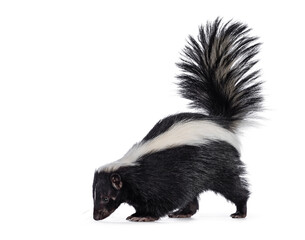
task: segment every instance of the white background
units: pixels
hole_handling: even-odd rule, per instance
[[[56,1],[0,1],[0,209],[0,239],[155,239],[159,238],[182,239],[197,237],[204,239],[276,239],[280,237],[292,239],[304,239],[304,175],[304,20],[304,9],[298,1],[150,1]],[[130,206],[123,205],[112,215],[104,221],[96,222],[92,219],[91,187],[94,169],[104,164],[119,159],[132,144],[140,140],[158,120],[170,114],[187,111],[187,103],[176,94],[175,77],[179,72],[175,65],[185,44],[188,34],[196,35],[199,25],[218,16],[223,17],[225,21],[232,19],[247,23],[263,44],[259,56],[264,88],[266,110],[262,115],[265,119],[258,128],[246,129],[242,138],[242,160],[247,164],[252,194],[248,204],[248,218],[243,220],[235,220],[228,217],[236,208],[223,198],[212,193],[201,194],[200,211],[191,219],[177,220],[165,218],[153,223],[131,223],[124,219],[134,211]]]

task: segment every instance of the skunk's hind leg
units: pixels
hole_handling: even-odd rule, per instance
[[[212,190],[221,194],[227,199],[236,205],[236,212],[232,214],[231,215],[232,218],[245,218],[247,215],[247,201],[249,197],[250,193],[247,186],[246,180],[239,177],[235,177],[234,179],[227,179],[220,183],[216,188],[217,189],[212,189]]]
[[[233,181],[234,184],[231,187],[230,191],[224,194],[225,197],[236,205],[236,212],[230,215],[233,218],[245,218],[247,215],[247,201],[249,197],[250,193],[248,189],[247,184],[245,180],[240,178],[237,178],[235,182]]]
[[[188,218],[195,214],[198,209],[199,209],[199,205],[198,202],[197,197],[195,198],[185,206],[182,208],[172,213],[171,213],[167,215],[171,218]]]
[[[245,218],[247,214],[247,201],[243,201],[241,202],[235,203],[237,209],[236,212],[230,215],[233,218]]]
[[[234,174],[230,175],[226,175],[226,177],[224,177],[218,178],[218,181],[214,182],[210,188],[213,191],[222,195],[228,200],[236,205],[236,212],[232,214],[231,215],[232,218],[245,218],[247,215],[247,201],[249,197],[250,193],[248,189],[248,185],[245,179],[242,177],[238,175]]]

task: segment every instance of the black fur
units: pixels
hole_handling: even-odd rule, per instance
[[[171,217],[190,217],[199,209],[198,202],[198,195],[207,190],[211,190],[222,195],[236,205],[236,213],[232,214],[233,219],[246,217],[247,211],[247,201],[250,193],[245,178],[245,167],[241,161],[239,152],[227,142],[214,140],[199,146],[184,145],[169,148],[150,153],[140,157],[134,166],[122,166],[113,172],[102,171],[96,171],[93,184],[94,204],[94,219],[99,220],[109,216],[121,203],[125,202],[133,206],[137,211],[126,219],[134,221],[153,221],[167,214]],[[260,109],[262,98],[260,94],[260,82],[254,82],[259,72],[247,73],[256,62],[251,60],[257,52],[259,44],[254,44],[255,38],[246,36],[249,30],[244,24],[230,22],[222,26],[218,18],[212,24],[207,24],[206,28],[201,27],[197,42],[193,37],[189,38],[190,44],[184,49],[185,57],[178,66],[184,71],[179,77],[180,81],[179,85],[182,96],[192,101],[191,105],[206,112],[206,114],[198,113],[182,113],[170,116],[158,122],[147,135],[143,138],[142,142],[148,141],[165,132],[177,122],[200,120],[206,120],[211,121],[233,132],[237,129],[239,122],[245,119]]]

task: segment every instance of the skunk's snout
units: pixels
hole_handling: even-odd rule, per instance
[[[104,209],[99,209],[101,210],[94,209],[93,214],[93,216],[94,220],[98,220],[96,221],[104,219],[110,215],[110,214],[114,211],[110,212]]]
[[[93,213],[93,216],[94,220],[101,220],[105,218],[106,217],[108,216],[104,214],[106,213],[102,210],[97,210],[95,209]]]

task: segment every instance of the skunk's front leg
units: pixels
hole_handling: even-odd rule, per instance
[[[157,217],[152,214],[141,212],[137,212],[127,217],[126,220],[132,221],[135,222],[148,222],[155,221],[159,219],[159,217]]]

